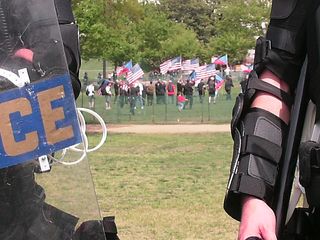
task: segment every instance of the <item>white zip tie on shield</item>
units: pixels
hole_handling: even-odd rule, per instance
[[[82,143],[74,145],[64,149],[62,151],[60,159],[56,159],[56,158],[50,155],[48,155],[49,159],[53,160],[55,162],[65,165],[74,165],[79,163],[86,157],[87,153],[93,152],[99,149],[105,142],[107,138],[107,128],[105,123],[101,116],[95,112],[89,109],[85,108],[77,108],[78,117],[79,117],[81,135],[83,142],[82,141],[83,148],[78,148],[78,146]],[[86,135],[86,126],[85,119],[82,113],[83,112],[85,112],[90,114],[94,116],[99,122],[102,128],[102,136],[100,142],[95,147],[91,148],[89,148],[89,144],[88,139]],[[67,152],[68,151],[79,152],[83,152],[80,158],[76,160],[71,162],[67,162],[63,161],[64,158]]]

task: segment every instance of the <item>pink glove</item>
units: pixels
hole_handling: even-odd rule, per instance
[[[33,62],[33,58],[34,54],[32,50],[25,48],[20,48],[22,49],[17,50],[14,55],[15,57],[19,57],[24,59],[30,62]]]
[[[243,201],[242,211],[242,215],[240,225],[238,240],[245,240],[250,237],[258,237],[264,240],[276,240],[275,227],[276,222],[275,215],[272,209],[263,201],[254,197],[250,196],[246,196]]]

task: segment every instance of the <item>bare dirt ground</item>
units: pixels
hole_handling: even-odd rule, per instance
[[[107,125],[108,132],[110,133],[114,132],[115,133],[151,133],[149,134],[156,133],[176,134],[179,133],[199,133],[220,132],[230,132],[230,125],[228,124],[215,125],[211,124],[200,124],[195,125],[191,124],[185,125],[186,124],[164,125],[115,125],[109,124],[111,125]],[[87,125],[87,131],[92,133],[96,133],[101,132],[101,125]]]

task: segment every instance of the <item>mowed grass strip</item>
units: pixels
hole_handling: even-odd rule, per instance
[[[110,134],[105,145],[100,150],[89,155],[89,160],[94,180],[99,203],[103,216],[115,214],[120,238],[124,240],[146,239],[150,240],[187,239],[235,239],[238,223],[227,216],[223,209],[223,201],[228,177],[232,151],[232,143],[230,134],[226,133],[208,134],[185,134],[181,135],[167,134]],[[99,141],[99,137],[92,134],[89,138],[92,145]]]

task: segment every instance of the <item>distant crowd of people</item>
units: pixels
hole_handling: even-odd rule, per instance
[[[130,84],[126,80],[114,79],[102,79],[101,73],[98,76],[97,81],[89,83],[88,74],[84,72],[84,76],[83,80],[86,85],[86,95],[88,96],[89,108],[95,108],[95,96],[100,95],[105,97],[105,109],[107,110],[111,109],[112,101],[113,99],[113,104],[118,104],[121,109],[128,103],[130,107],[130,112],[133,116],[135,113],[135,109],[139,108],[144,109],[145,106],[151,106],[154,104],[176,104],[177,108],[180,113],[184,108],[192,109],[195,95],[198,95],[200,104],[204,103],[204,97],[208,94],[208,104],[215,103],[220,87],[217,88],[216,76],[211,76],[207,79],[202,79],[196,82],[189,79],[182,79],[182,77],[175,83],[171,79],[166,81],[159,78],[158,80],[144,81],[140,80]],[[231,75],[226,75],[224,82],[224,87],[226,95],[226,100],[231,100],[231,90],[234,85]]]

